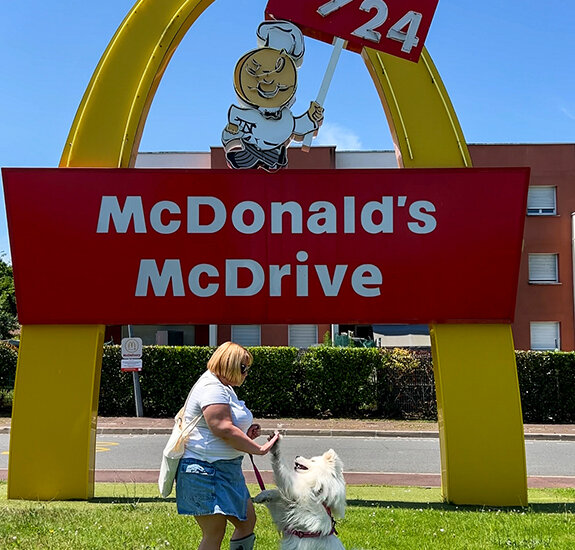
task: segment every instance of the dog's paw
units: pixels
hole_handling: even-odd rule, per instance
[[[279,456],[280,450],[280,442],[283,436],[281,434],[277,433],[277,438],[273,446],[271,447],[270,452],[273,456],[277,458]]]
[[[262,504],[265,503],[270,502],[274,499],[276,492],[275,490],[264,490],[253,498],[253,502]]]

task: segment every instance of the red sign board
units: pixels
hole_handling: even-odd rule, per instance
[[[192,324],[432,322],[511,322],[514,312],[529,173],[527,168],[507,169],[290,170],[270,175],[262,171],[108,169],[3,169],[3,177],[20,322],[24,324]]]
[[[298,25],[306,35],[330,43],[337,37],[346,40],[348,49],[359,52],[365,47],[378,50],[416,62],[419,58],[439,0],[269,0],[265,12],[268,18],[288,20]]]

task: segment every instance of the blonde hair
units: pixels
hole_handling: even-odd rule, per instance
[[[243,347],[233,342],[225,342],[219,346],[209,360],[207,366],[208,370],[217,376],[221,376],[227,379],[233,385],[240,385],[243,381],[243,376],[241,372],[241,363],[250,367],[253,361],[253,357],[251,353]]]

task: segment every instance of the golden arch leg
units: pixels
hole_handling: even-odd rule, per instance
[[[510,327],[506,325],[434,325],[431,331],[439,415],[443,495],[446,500],[459,504],[522,505],[527,504],[527,488],[523,429],[513,344]],[[421,59],[416,65],[372,50],[364,50],[364,59],[382,100],[399,155],[400,165],[404,167],[458,167],[471,166],[471,161],[459,123],[440,77],[425,47]]]
[[[104,326],[42,326],[31,325],[22,327],[21,342],[17,370],[9,455],[8,498],[40,500],[59,499],[88,499],[94,495],[94,469],[97,410],[104,332]]]
[[[89,498],[93,495],[96,423],[104,326],[23,326],[12,420],[8,494],[9,498],[54,499]],[[137,0],[107,48],[87,88],[68,137],[60,163],[60,167],[129,167],[134,163],[147,113],[162,75],[172,55],[190,26],[214,0]]]
[[[456,504],[471,504],[501,506],[527,506],[527,483],[524,438],[519,389],[511,329],[510,325],[435,325],[431,327],[432,346],[436,383],[440,437],[443,499]]]

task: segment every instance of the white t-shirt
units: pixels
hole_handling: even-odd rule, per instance
[[[244,401],[240,401],[231,386],[225,385],[210,371],[206,370],[193,387],[191,395],[188,401],[185,413],[185,422],[190,421],[202,413],[203,408],[212,404],[229,404],[233,423],[245,433],[253,422],[253,416],[251,412],[245,405]],[[235,449],[223,440],[212,433],[203,417],[202,417],[188,440],[183,458],[195,458],[209,462],[225,459],[232,459],[243,455],[244,453]]]

